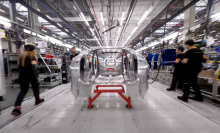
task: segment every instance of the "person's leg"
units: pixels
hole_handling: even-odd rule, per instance
[[[32,91],[33,89],[34,96],[36,101],[38,101],[40,99],[39,96],[39,84],[38,80],[34,79],[31,79]]]
[[[198,77],[197,79],[198,75],[197,73],[195,74],[193,74],[192,84],[191,82],[192,85],[191,85],[193,89],[195,92],[195,97],[193,97],[190,99],[196,100],[203,101],[203,97],[201,93],[200,87],[198,83]]]
[[[174,71],[172,80],[171,85],[172,86],[168,89],[166,90],[175,90],[177,81],[178,81],[178,73]]]
[[[37,79],[33,78],[32,80],[31,78],[31,83],[33,92],[34,94],[35,100],[35,102],[36,100],[35,105],[41,104],[40,103],[44,102],[44,99],[40,99],[39,87],[39,83]]]
[[[20,86],[20,90],[21,89],[18,95],[14,106],[16,107],[20,107],[24,98],[26,95],[28,91],[29,87],[29,81],[27,80],[20,80],[19,82]]]
[[[184,78],[183,83],[183,95],[182,96],[178,96],[177,98],[185,102],[188,102],[188,98],[190,93],[190,81],[189,83],[190,79],[190,76],[186,74],[185,73],[183,80]]]
[[[183,73],[179,73],[178,82],[178,87],[179,89],[183,89]]]

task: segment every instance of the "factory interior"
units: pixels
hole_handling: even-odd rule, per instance
[[[0,128],[0,133],[132,133],[220,133],[220,4],[220,0],[0,0],[0,7]],[[176,72],[181,65],[178,79],[175,84]],[[199,67],[195,65],[189,66],[198,62],[202,63]],[[187,88],[190,94],[185,100],[184,98],[187,94]],[[24,90],[24,83],[26,83],[26,89],[22,99]],[[190,73],[189,69],[199,71]],[[192,48],[197,51],[192,54]],[[196,90],[195,84],[199,84]],[[198,90],[201,96],[199,100]],[[199,57],[201,52],[201,62]]]

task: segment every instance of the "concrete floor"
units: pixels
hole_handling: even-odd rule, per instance
[[[94,109],[87,109],[87,98],[83,99],[81,98],[77,99],[71,94],[70,89],[63,89],[60,86],[61,92],[55,92],[60,89],[58,88],[46,92],[49,94],[58,93],[41,105],[34,108],[29,111],[0,129],[0,133],[33,133],[37,132],[46,133],[110,133],[119,133],[220,133],[220,114],[215,112],[220,112],[220,108],[205,102],[202,103],[189,100],[189,103],[185,103],[178,101],[175,97],[180,94],[176,92],[170,92],[169,95],[163,91],[165,86],[159,83],[155,83],[150,86],[149,90],[144,99],[137,97],[131,97],[133,109],[127,109],[125,106],[125,101],[120,97],[114,94],[109,96],[101,95],[94,103]],[[3,115],[7,116],[11,112],[5,111]],[[1,116],[0,117],[0,122],[2,121]]]
[[[2,110],[14,105],[16,99],[19,92],[20,92],[20,88],[18,84],[14,84],[12,88],[11,82],[11,78],[7,77],[5,78],[6,86],[6,93],[3,97],[3,101],[0,102],[0,110]],[[32,88],[30,87],[28,92],[25,98],[26,99],[31,98],[29,97],[33,97],[33,95]],[[42,93],[50,89],[49,87],[40,87],[40,93]]]

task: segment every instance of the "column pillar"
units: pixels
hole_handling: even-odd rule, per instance
[[[190,26],[194,24],[195,22],[195,5],[192,6],[184,12],[184,29],[188,29],[189,27]],[[185,6],[191,2],[192,1],[194,0],[185,0],[184,2],[184,6]],[[189,39],[191,39],[187,36],[185,36],[185,41],[184,42]]]
[[[35,30],[35,31],[39,31],[39,28],[38,15],[37,15],[29,10],[28,12],[29,16],[29,27]],[[34,0],[29,0],[29,5],[35,9],[36,11],[38,7],[37,6],[37,2]],[[28,39],[32,42],[36,42],[37,41],[37,37],[28,37]]]
[[[194,24],[195,18],[195,5],[192,6],[184,12],[184,29],[187,28],[193,24]],[[185,0],[184,2],[184,6],[185,6],[191,2],[192,1],[194,0]]]

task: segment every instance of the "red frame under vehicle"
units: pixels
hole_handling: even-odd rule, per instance
[[[93,108],[92,104],[101,93],[118,93],[127,103],[127,108],[132,108],[131,105],[131,97],[126,98],[122,93],[126,93],[125,92],[123,85],[97,85],[96,88],[96,90],[94,90],[94,93],[97,93],[93,98],[89,97],[88,99],[89,103],[88,107],[89,109]],[[101,90],[97,89],[100,87],[120,87],[123,89],[108,90]]]

